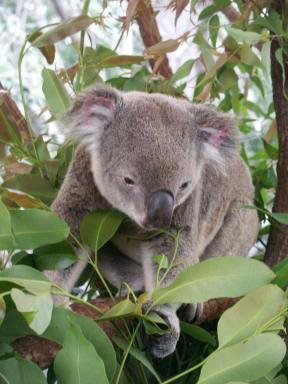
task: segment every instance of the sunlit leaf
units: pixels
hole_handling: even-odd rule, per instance
[[[33,329],[37,334],[41,334],[45,331],[49,324],[51,319],[53,307],[53,301],[51,295],[48,293],[44,293],[33,295],[26,293],[14,287],[11,291],[11,296],[15,304],[18,311],[21,312],[27,321],[31,329]]]
[[[239,257],[225,256],[227,257],[219,257],[207,260],[191,266],[180,272],[171,285],[166,288],[157,288],[153,293],[152,297],[154,304],[162,304],[172,302],[191,303],[191,300],[196,303],[219,297],[236,297],[245,294],[251,290],[268,283],[273,279],[274,275],[272,271],[263,263],[255,260]]]
[[[250,338],[247,342],[240,343],[217,351],[210,355],[202,368],[199,380],[196,384],[222,384],[231,381],[243,380],[249,382],[258,379],[270,371],[281,362],[285,355],[286,349],[284,341],[278,335],[266,333],[258,335]]]
[[[286,299],[283,291],[275,285],[266,285],[255,290],[249,293],[232,307],[224,312],[218,323],[218,332],[219,346],[221,347],[237,343],[264,330],[263,327],[276,317],[287,305],[287,299]],[[284,321],[284,317],[282,317],[282,326]]]
[[[16,265],[1,271],[0,274],[0,282],[8,282],[20,286],[24,288],[29,292],[35,294],[46,293],[50,291],[51,283],[42,273],[28,266],[22,265]]]
[[[255,32],[249,31],[243,31],[243,30],[230,27],[226,27],[226,30],[229,35],[238,42],[242,42],[250,45],[252,44],[256,44],[262,39],[262,35]]]
[[[105,313],[101,318],[101,320],[111,319],[115,319],[115,318],[131,316],[135,314],[136,306],[136,304],[132,303],[130,300],[126,299],[122,301],[121,301],[113,306],[107,311]]]

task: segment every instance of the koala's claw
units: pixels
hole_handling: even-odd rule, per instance
[[[181,320],[192,323],[193,322],[199,318],[202,315],[204,306],[203,303],[190,303],[192,304],[187,304],[181,307],[180,312],[180,316]]]
[[[164,321],[166,322],[170,329],[168,332],[163,335],[158,336],[154,335],[143,335],[143,341],[146,346],[150,351],[153,356],[157,358],[163,358],[171,354],[175,351],[177,343],[179,339],[180,335],[180,329],[179,320],[175,312],[171,311],[171,309],[163,306],[153,308],[153,311],[163,318]]]

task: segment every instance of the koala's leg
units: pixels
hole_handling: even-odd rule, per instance
[[[182,304],[176,303],[170,303],[172,304],[158,305],[154,306],[152,310],[155,312],[165,320],[170,329],[169,333],[159,336],[147,335],[143,338],[146,345],[151,351],[154,356],[159,358],[163,358],[174,352],[180,336],[180,326],[177,311]],[[196,263],[198,260],[195,255],[193,259],[193,249],[192,238],[190,230],[186,230],[180,235],[179,242],[178,251],[174,260],[173,261],[173,265],[161,283],[162,288],[163,287],[170,285],[180,271],[186,268],[190,264]],[[165,254],[172,263],[175,240],[169,236],[164,235],[150,244],[150,260],[154,255]],[[155,277],[157,268],[154,264],[152,272],[149,268],[144,268],[142,272],[153,274]],[[146,245],[146,250],[144,253],[144,259],[149,259],[149,249]],[[150,282],[151,278],[144,276],[144,280]]]
[[[143,291],[144,285],[142,266],[120,252],[113,244],[109,244],[102,249],[98,254],[98,264],[99,268],[105,279],[111,283],[115,287],[119,290],[124,281],[136,292]],[[125,294],[126,290],[122,288],[121,294]]]

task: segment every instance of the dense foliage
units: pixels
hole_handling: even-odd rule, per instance
[[[25,113],[25,120],[7,93],[0,93],[0,147],[2,183],[0,189],[0,249],[2,253],[0,279],[0,382],[17,384],[26,382],[33,383],[156,383],[243,384],[286,383],[288,373],[285,343],[278,334],[282,330],[287,311],[288,261],[284,260],[271,271],[262,261],[271,225],[288,224],[288,213],[270,213],[277,183],[276,164],[278,157],[277,134],[270,82],[270,40],[277,38],[280,44],[275,56],[283,69],[287,48],[285,41],[288,36],[286,19],[271,6],[270,1],[216,0],[203,7],[194,0],[169,3],[175,7],[176,23],[182,11],[190,12],[197,21],[197,28],[177,38],[159,42],[146,48],[143,55],[118,55],[117,51],[86,39],[91,24],[103,22],[99,15],[89,15],[89,1],[84,1],[83,14],[53,26],[44,26],[27,36],[19,55],[18,66],[22,101]],[[125,216],[113,211],[91,212],[81,223],[81,243],[77,240],[67,225],[49,209],[75,151],[75,144],[61,141],[58,136],[50,135],[43,124],[42,133],[36,135],[29,114],[29,107],[22,82],[22,63],[29,49],[40,49],[47,62],[42,72],[44,94],[50,114],[49,123],[61,117],[77,93],[94,82],[106,82],[123,91],[135,90],[157,92],[189,98],[194,103],[209,101],[224,111],[231,111],[238,116],[241,135],[241,154],[251,170],[256,189],[255,206],[242,209],[258,209],[261,227],[253,258],[223,257],[202,262],[181,272],[169,288],[160,288],[161,277],[152,295],[153,303],[145,313],[141,307],[147,298],[145,293],[137,297],[128,285],[122,286],[128,291],[125,300],[115,300],[115,291],[102,277],[95,260],[91,260],[72,293],[66,292],[49,281],[40,271],[48,269],[64,269],[74,263],[78,257],[66,238],[71,235],[81,248],[89,247],[95,255],[125,224]],[[200,326],[181,322],[181,338],[175,353],[162,361],[154,359],[144,348],[140,333],[163,334],[167,330],[163,321],[151,311],[154,304],[174,302],[188,303],[192,298],[195,303],[215,298],[244,296],[234,306],[225,311],[218,322],[206,322]],[[62,345],[46,375],[32,362],[24,359],[18,354],[15,340],[28,335],[38,335]],[[184,62],[170,78],[164,77],[165,56],[168,52],[177,55],[177,47],[193,40],[199,57]],[[52,293],[65,296],[75,303],[80,303],[97,314],[97,322],[67,309],[53,307]],[[58,45],[65,50],[76,50],[78,61],[71,66],[54,69],[53,64]],[[127,30],[142,1],[130,0],[122,31]],[[164,255],[155,255],[160,277],[173,266],[173,262]],[[63,39],[80,32],[80,44],[63,44]],[[192,72],[196,77],[192,96],[186,86]],[[93,300],[99,294],[110,302],[109,306]],[[107,329],[109,319],[109,338],[101,328]],[[176,253],[179,233],[174,237]],[[119,39],[126,39],[124,31]]]

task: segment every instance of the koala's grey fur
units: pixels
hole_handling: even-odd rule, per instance
[[[160,190],[170,191],[174,198],[174,208],[170,229],[183,228],[176,262],[178,266],[172,269],[163,282],[164,286],[170,284],[180,270],[201,260],[217,256],[246,256],[256,239],[258,228],[258,219],[255,211],[241,208],[242,204],[252,204],[254,191],[248,170],[238,153],[234,118],[229,115],[218,112],[212,106],[194,105],[185,100],[179,100],[165,95],[136,92],[123,93],[106,86],[96,86],[79,95],[65,118],[65,123],[72,137],[80,144],[57,197],[52,207],[70,226],[72,231],[79,237],[79,223],[89,211],[113,207],[123,212],[137,224],[136,231],[145,232],[153,229],[153,223],[147,222],[147,202],[152,192]],[[98,255],[99,267],[106,279],[119,289],[124,280],[136,291],[152,291],[154,283],[152,256],[164,254],[171,258],[173,242],[170,236],[162,235],[149,241],[129,240],[125,234],[119,234]],[[155,356],[163,357],[173,352],[179,337],[179,322],[176,312],[178,304],[154,308],[171,326],[171,332],[155,339],[150,338],[147,343]],[[48,276],[66,289],[70,289],[87,263],[84,259],[65,271],[47,271]],[[124,181],[125,176],[135,180],[135,185],[126,185]],[[179,186],[188,181],[188,186],[182,191]]]

